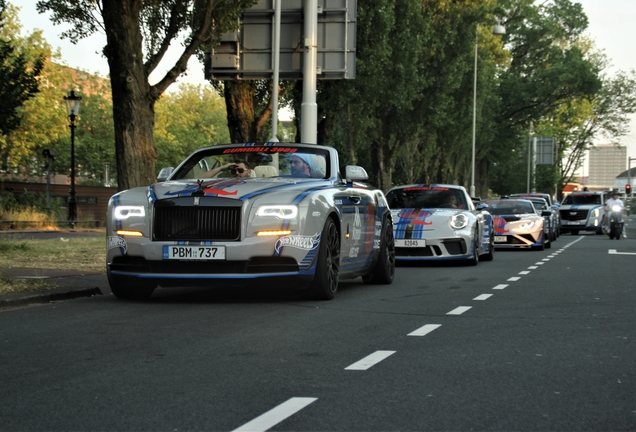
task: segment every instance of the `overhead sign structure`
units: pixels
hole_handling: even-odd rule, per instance
[[[536,147],[535,152],[537,165],[550,165],[554,164],[554,137],[536,137]]]
[[[239,31],[223,35],[221,42],[206,58],[205,71],[206,79],[224,80],[271,79],[274,71],[274,60],[275,0],[261,0],[242,15]],[[356,52],[356,17],[357,9],[356,0],[317,0],[316,59],[316,71],[317,79],[354,79],[356,74],[355,62]],[[288,80],[303,79],[303,70],[304,54],[309,43],[305,33],[305,2],[301,0],[280,0],[280,42],[278,71],[280,79]]]

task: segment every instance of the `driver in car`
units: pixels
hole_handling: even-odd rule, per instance
[[[251,177],[251,170],[249,166],[246,161],[240,160],[235,160],[234,162],[223,165],[210,170],[203,175],[206,177],[212,177],[216,176],[220,172],[229,170],[231,174],[234,178],[247,178]]]

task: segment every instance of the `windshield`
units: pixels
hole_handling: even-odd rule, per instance
[[[391,190],[387,194],[387,198],[390,208],[451,208],[466,209],[468,208],[465,195],[461,190],[457,189],[444,187],[418,186]]]
[[[588,205],[601,204],[601,195],[597,194],[571,194],[564,198],[562,205],[571,205],[573,204],[578,205]]]
[[[508,200],[506,201],[488,201],[484,202],[488,205],[487,211],[493,215],[525,214],[530,213],[536,213],[535,209],[532,203],[525,201],[520,201]]]
[[[193,154],[178,170],[172,177],[173,180],[180,179],[186,179],[252,177],[288,177],[322,179],[330,177],[329,169],[330,163],[328,151],[320,149],[300,148],[289,146],[278,146],[246,147],[242,146],[234,148],[210,148]]]

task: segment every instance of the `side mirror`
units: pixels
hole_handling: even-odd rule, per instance
[[[345,170],[345,174],[347,183],[355,181],[365,181],[369,178],[367,173],[365,169],[359,166],[347,165]]]
[[[175,169],[172,167],[167,167],[161,169],[157,177],[157,181],[160,182],[167,180],[167,179],[173,171]]]
[[[551,216],[552,215],[552,211],[550,210],[543,210],[541,213],[542,216],[547,217]]]

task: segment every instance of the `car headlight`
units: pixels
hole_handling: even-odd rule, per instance
[[[454,229],[461,229],[465,228],[468,224],[469,223],[469,219],[467,215],[462,213],[460,213],[452,216],[450,222],[450,226]]]
[[[534,221],[530,221],[519,225],[519,228],[525,230],[532,230],[535,224],[535,222]]]
[[[600,209],[596,208],[597,209],[592,210],[591,215],[591,217],[595,217],[594,218],[598,217],[600,213]]]
[[[280,219],[292,219],[296,218],[298,214],[298,210],[297,206],[293,205],[265,205],[260,207],[259,207],[256,213],[256,216],[265,217],[276,217]]]
[[[145,217],[145,210],[144,206],[118,206],[114,208],[114,216],[116,220],[125,220],[131,217]]]

